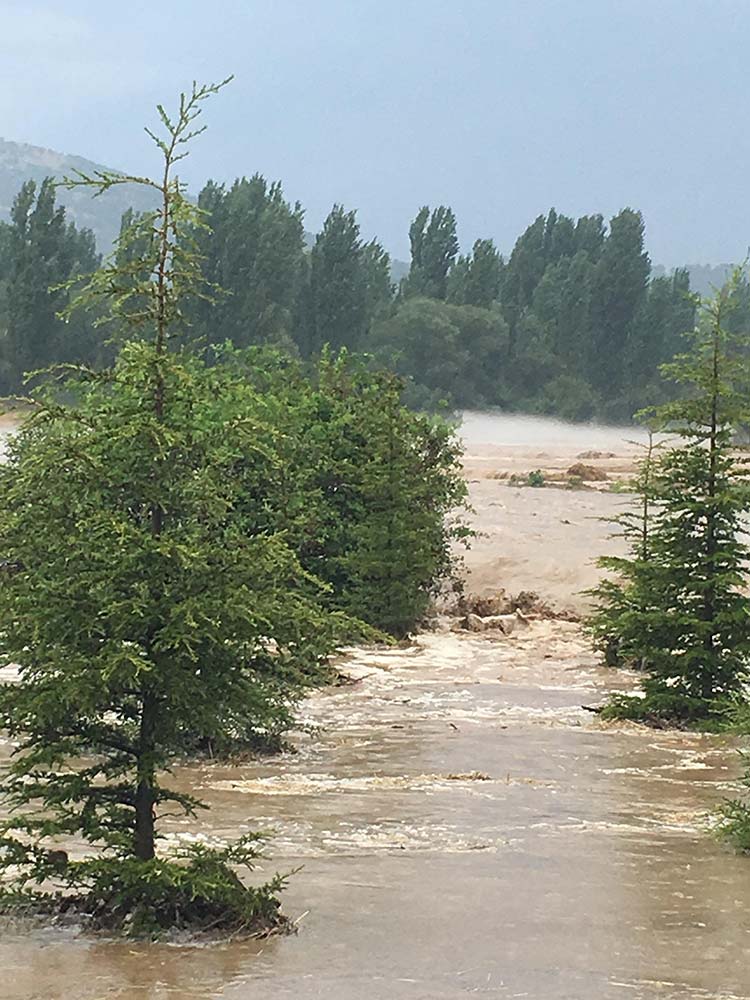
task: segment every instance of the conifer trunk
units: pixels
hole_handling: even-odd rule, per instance
[[[717,441],[718,415],[719,342],[718,321],[714,333],[712,368],[712,391],[709,444],[708,506],[706,532],[706,546],[708,577],[703,609],[704,621],[713,622],[716,614],[714,584],[716,573],[715,561],[717,548],[716,541],[716,509],[715,505],[716,491]],[[705,699],[711,700],[714,696],[714,679],[710,671],[705,670],[702,677],[701,696]],[[705,636],[704,647],[709,655],[713,652],[714,636],[712,629]]]
[[[138,746],[137,781],[135,805],[134,853],[139,860],[148,861],[155,857],[155,828],[156,776],[155,761],[158,700],[147,680],[141,692],[141,713]],[[159,249],[156,272],[156,340],[157,362],[154,374],[153,404],[155,417],[160,424],[164,420],[165,394],[165,383],[159,360],[167,349],[167,308],[169,253],[169,223],[171,210],[170,187],[170,171],[174,149],[174,139],[166,154],[162,188],[161,227],[158,231]],[[162,534],[164,521],[164,508],[156,501],[151,510],[151,534],[155,539]],[[149,641],[150,651],[153,657],[153,643]]]
[[[135,814],[134,853],[137,858],[144,861],[152,860],[155,855],[155,818],[154,814],[155,794],[155,775],[153,757],[156,724],[157,702],[153,694],[147,692],[143,694],[138,749],[138,781],[135,798]]]

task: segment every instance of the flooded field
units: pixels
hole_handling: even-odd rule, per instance
[[[294,937],[198,947],[185,942],[153,945],[82,938],[71,932],[6,929],[0,938],[0,998],[24,1000],[319,998],[326,1000],[449,1000],[472,996],[542,1000],[736,1000],[750,997],[750,863],[718,845],[710,836],[708,813],[730,791],[739,766],[734,748],[721,738],[605,725],[583,706],[595,706],[613,686],[628,687],[634,679],[599,667],[576,623],[545,621],[501,640],[441,629],[402,649],[352,652],[345,667],[357,683],[317,693],[305,704],[302,721],[319,729],[315,736],[298,734],[296,754],[246,765],[207,764],[178,770],[179,783],[207,800],[213,809],[198,821],[166,828],[167,837],[229,838],[253,828],[273,831],[272,857],[263,874],[303,867],[290,881],[283,906],[300,928]],[[562,603],[579,604],[579,591],[597,577],[592,561],[607,533],[594,519],[624,498],[609,492],[518,489],[492,476],[509,468],[566,467],[585,449],[614,453],[597,461],[626,469],[634,453],[618,431],[536,426],[526,439],[517,418],[471,418],[466,422],[467,468],[479,527],[484,533],[467,563],[472,587],[532,588]]]

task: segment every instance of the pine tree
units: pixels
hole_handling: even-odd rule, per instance
[[[701,320],[692,338],[692,350],[665,367],[665,374],[684,388],[685,396],[659,409],[659,419],[682,438],[682,445],[666,450],[653,481],[658,506],[648,538],[648,560],[638,562],[628,581],[637,612],[634,620],[625,619],[622,631],[630,657],[641,659],[647,673],[644,700],[618,699],[612,706],[615,714],[670,718],[690,721],[713,716],[727,700],[741,695],[750,660],[750,605],[744,591],[748,551],[741,537],[748,496],[744,465],[733,448],[733,430],[746,414],[745,362],[738,352],[738,339],[727,332],[727,312],[736,278],[703,307]]]
[[[648,438],[632,485],[635,497],[624,512],[610,519],[615,528],[614,534],[626,542],[627,555],[600,558],[597,565],[609,573],[590,594],[595,599],[596,609],[589,619],[587,625],[596,645],[603,653],[607,666],[625,666],[642,669],[645,665],[640,656],[644,613],[648,612],[648,601],[644,600],[645,582],[649,575],[652,555],[650,541],[656,505],[655,482],[658,458],[654,430],[648,427]]]
[[[336,641],[338,621],[319,607],[319,587],[304,571],[280,533],[256,532],[243,508],[244,488],[236,469],[264,454],[273,465],[273,433],[263,428],[261,402],[241,378],[175,353],[189,295],[209,296],[191,236],[204,221],[173,172],[190,139],[203,130],[195,124],[203,103],[219,86],[193,87],[173,119],[160,107],[163,135],[152,135],[164,158],[162,179],[129,178],[103,173],[73,181],[98,192],[129,181],[157,190],[161,204],[121,233],[119,253],[92,276],[79,301],[104,305],[126,341],[113,370],[67,381],[65,404],[51,387],[12,443],[9,459],[0,469],[0,548],[7,568],[0,586],[0,661],[18,665],[20,682],[0,688],[0,724],[19,745],[1,788],[13,812],[0,835],[0,862],[20,888],[51,879],[69,890],[57,905],[74,909],[103,925],[152,932],[178,923],[242,928],[278,923],[277,881],[257,890],[244,887],[231,868],[257,857],[256,837],[249,836],[223,851],[187,847],[178,858],[165,857],[157,839],[165,808],[191,813],[202,804],[164,781],[164,772],[190,736],[230,736],[245,728],[267,728],[286,715]],[[104,852],[78,861],[49,849],[58,837],[78,837]],[[145,255],[127,252],[145,246]]]

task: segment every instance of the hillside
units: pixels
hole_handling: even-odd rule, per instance
[[[11,141],[0,138],[0,219],[8,219],[13,200],[23,183],[29,180],[40,181],[47,176],[59,178],[76,170],[87,172],[106,168],[81,157],[62,154],[43,148]],[[122,212],[132,206],[142,211],[151,206],[147,193],[133,185],[115,188],[95,200],[90,193],[82,190],[70,191],[60,188],[58,192],[58,201],[65,206],[71,219],[79,226],[93,229],[100,250],[107,251],[118,234]]]

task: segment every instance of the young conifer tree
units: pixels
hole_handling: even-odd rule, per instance
[[[741,695],[750,663],[750,605],[745,592],[748,552],[741,535],[749,497],[745,466],[733,442],[734,430],[747,418],[746,363],[740,338],[728,332],[728,319],[739,270],[726,287],[704,304],[699,323],[691,338],[692,353],[681,355],[663,369],[665,374],[683,387],[683,396],[658,410],[659,422],[683,438],[680,446],[669,448],[659,462],[653,482],[657,505],[648,539],[648,556],[631,578],[630,599],[637,605],[637,635],[625,629],[630,656],[642,660],[647,676],[643,684],[645,699],[617,699],[612,707],[614,714],[692,721],[709,718],[731,699]]]
[[[70,890],[59,903],[108,926],[154,931],[176,924],[238,928],[268,927],[278,921],[277,881],[259,890],[244,887],[232,869],[257,857],[256,837],[248,837],[221,851],[195,845],[174,859],[157,840],[165,812],[193,812],[202,804],[165,783],[164,775],[190,735],[223,736],[248,726],[266,730],[282,719],[336,642],[337,621],[319,606],[318,589],[279,533],[252,531],[236,469],[249,461],[275,463],[272,432],[262,424],[263,402],[242,379],[171,350],[189,296],[209,296],[190,237],[203,222],[173,170],[200,129],[195,124],[203,103],[219,86],[194,86],[172,118],[160,107],[162,134],[150,133],[161,153],[163,169],[159,180],[102,173],[74,181],[98,193],[127,182],[152,188],[159,204],[123,230],[117,253],[89,280],[78,302],[104,305],[124,344],[111,372],[80,372],[66,381],[64,402],[53,386],[37,396],[35,412],[12,442],[8,461],[0,467],[0,548],[6,569],[0,584],[0,663],[18,665],[18,683],[0,686],[0,725],[18,744],[1,787],[12,817],[0,828],[0,864],[20,891],[42,882]],[[83,839],[92,852],[82,859],[69,858],[63,849],[69,838]]]
[[[650,426],[647,430],[648,435],[633,483],[634,497],[623,512],[607,520],[615,526],[614,535],[624,540],[627,546],[627,555],[600,557],[597,565],[610,573],[589,593],[597,605],[586,624],[597,648],[602,651],[608,666],[644,667],[643,661],[636,651],[640,649],[641,629],[640,617],[646,609],[640,601],[641,580],[648,571],[650,564],[650,535],[655,509],[654,483],[658,458],[654,431]]]

